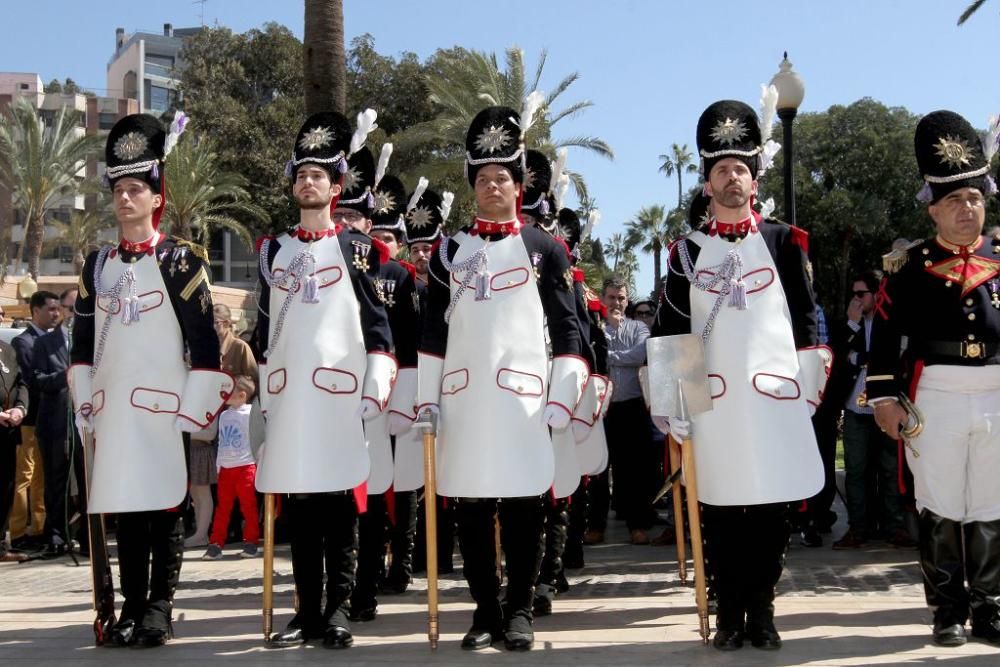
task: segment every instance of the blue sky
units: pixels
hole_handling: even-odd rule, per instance
[[[412,51],[425,58],[437,48],[457,45],[500,53],[511,44],[523,47],[531,71],[542,48],[549,50],[542,90],[575,69],[582,77],[563,98],[566,103],[589,98],[596,106],[558,125],[556,135],[598,135],[610,142],[618,156],[613,162],[571,151],[569,167],[585,174],[604,216],[596,235],[606,239],[640,208],[652,204],[676,205],[676,182],[659,174],[657,156],[675,142],[694,146],[694,129],[700,112],[716,99],[737,98],[757,106],[760,84],[771,80],[785,50],[807,84],[802,111],[819,111],[866,96],[919,113],[949,107],[983,128],[990,113],[1000,113],[1000,87],[997,83],[995,42],[1000,30],[1000,0],[989,2],[961,29],[955,22],[969,0],[712,1],[646,0],[522,0],[483,2],[432,0],[344,0],[347,38],[369,31],[381,53]],[[186,0],[102,1],[6,2],[0,40],[0,71],[38,72],[45,79],[71,77],[86,88],[103,89],[107,62],[113,51],[115,27],[159,33],[165,21],[182,28],[199,24],[202,4]],[[209,0],[203,5],[206,25],[222,24],[240,32],[273,20],[302,35],[303,3],[299,0]],[[644,293],[652,284],[652,259],[642,256],[639,287]]]

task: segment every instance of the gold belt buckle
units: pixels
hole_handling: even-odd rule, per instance
[[[985,358],[986,354],[985,346],[979,342],[973,342],[963,341],[961,349],[961,358],[974,359]]]

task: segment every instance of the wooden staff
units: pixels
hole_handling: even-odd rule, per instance
[[[684,527],[683,498],[683,487],[679,476],[674,482],[672,491],[673,497],[674,518],[679,579],[683,584],[687,584],[687,576],[686,549]],[[680,446],[674,438],[668,435],[668,444],[671,473],[681,469],[681,457]]]
[[[695,463],[691,437],[687,435],[683,440],[682,451],[686,485],[689,524],[692,546],[692,555],[695,572],[695,588],[697,613],[699,618],[699,631],[704,643],[708,643],[710,638],[707,592],[707,585],[705,571],[699,506],[698,501],[697,480]]]
[[[432,414],[426,411],[417,424],[423,430],[424,464],[424,483],[426,555],[428,619],[428,637],[432,651],[437,649],[439,634],[438,593],[438,567],[436,494],[436,468],[435,457],[436,443],[435,422]]]
[[[269,643],[273,627],[273,572],[274,550],[275,494],[267,493],[264,499],[264,540],[263,563],[263,631],[265,643]]]

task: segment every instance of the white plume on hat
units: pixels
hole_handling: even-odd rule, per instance
[[[417,185],[407,205],[407,211],[414,209],[425,191],[429,185],[429,180],[425,177],[420,177]]]
[[[365,144],[368,136],[372,131],[378,127],[376,123],[377,113],[374,109],[369,108],[357,114],[357,128],[352,136],[349,155],[352,155],[359,151]]]

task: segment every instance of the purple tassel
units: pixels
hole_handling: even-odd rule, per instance
[[[374,209],[376,204],[374,195],[369,191],[366,198],[366,204],[369,209]]]
[[[346,158],[342,158],[337,165],[337,171],[341,174],[345,174],[348,170],[348,166]]]
[[[925,181],[922,187],[916,196],[917,200],[923,203],[930,203],[933,199],[933,192],[929,183]]]
[[[985,194],[988,196],[996,194],[998,191],[997,185],[992,175],[987,174],[986,179],[986,190]]]
[[[310,275],[306,281],[302,299],[303,303],[312,304],[319,303],[318,294],[318,281],[315,275]]]
[[[107,173],[102,174],[101,182],[104,188],[110,188],[111,186],[111,182],[109,177]]]
[[[290,160],[285,163],[284,172],[285,177],[291,178],[293,174],[293,162],[294,161]]]
[[[746,288],[745,282],[741,279],[731,279],[730,303],[730,307],[734,307],[740,310],[747,310],[748,306]]]
[[[550,210],[549,205],[547,200],[543,199],[539,207],[539,212],[540,210],[541,215],[545,216],[549,214]]]
[[[151,168],[150,173],[151,178],[155,180],[159,180],[160,174],[157,161],[156,163],[155,161]]]

